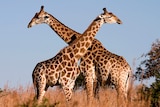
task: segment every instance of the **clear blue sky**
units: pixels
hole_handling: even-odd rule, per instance
[[[15,87],[19,85],[23,85],[32,84],[32,78],[31,74],[36,64],[41,61],[48,59],[54,56],[62,48],[67,45],[63,40],[56,35],[56,33],[51,30],[48,25],[44,24],[39,25],[34,27],[30,29],[27,28],[27,25],[35,13],[39,11],[41,4],[45,6],[44,10],[50,13],[62,22],[73,29],[81,33],[87,28],[94,18],[102,12],[102,8],[106,7],[110,11],[116,15],[123,21],[123,25],[111,24],[113,25],[106,24],[102,26],[96,37],[96,38],[100,40],[106,48],[112,52],[125,57],[131,66],[133,66],[133,59],[138,58],[144,53],[147,53],[155,39],[160,38],[160,5],[159,7],[160,1],[158,0],[134,0],[130,1],[124,0],[105,0],[101,1],[93,0],[67,0],[63,1],[59,0],[54,1],[52,0],[30,0],[24,1],[20,0],[8,1],[10,0],[5,0],[0,3],[0,42],[0,86],[2,89],[7,82],[11,87]],[[136,60],[136,66],[138,65],[140,60]]]

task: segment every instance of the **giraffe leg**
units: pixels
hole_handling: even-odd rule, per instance
[[[125,92],[124,92],[122,87],[118,87],[117,92],[117,103],[118,107],[126,107],[127,103],[127,100],[125,96]]]
[[[101,74],[102,78],[101,76],[102,80],[101,78],[101,84],[103,88],[106,86],[106,83],[109,76],[109,70],[105,69],[100,69]],[[109,84],[108,82],[107,84]]]
[[[94,97],[98,99],[99,101],[99,93],[100,83],[102,80],[100,73],[100,69],[96,66],[95,67],[95,72],[96,78],[95,78],[93,86],[94,86],[93,89],[94,93]]]
[[[99,88],[100,84],[99,86],[99,81],[95,80],[94,79],[93,85],[94,97],[98,99],[99,101],[99,90],[100,86]]]
[[[70,105],[70,101],[72,97],[72,94],[75,83],[75,81],[76,77],[73,81],[71,78],[64,78],[66,79],[62,79],[61,84],[63,90],[66,98],[66,102],[67,106],[68,107],[72,106]]]
[[[125,82],[122,78],[121,80],[120,78],[118,87],[117,92],[117,100],[118,102],[117,103],[119,107],[126,107],[127,105],[127,96],[126,85],[123,83]]]
[[[88,106],[91,105],[91,104],[93,100],[93,79],[91,78],[86,78],[87,82],[86,80],[86,90],[87,94]]]
[[[67,101],[70,101],[72,96],[72,89],[69,87],[63,87],[63,88],[66,98]]]
[[[121,79],[121,95],[122,93],[121,97],[122,96],[124,100],[125,106],[128,106],[129,99],[128,101],[129,98],[128,95],[130,80],[129,73],[127,72],[123,72],[125,73],[122,73],[121,77],[120,81]]]
[[[66,99],[66,106],[69,107],[71,106],[71,102],[70,101],[72,97],[72,94],[73,88],[69,86],[62,86]]]
[[[87,94],[88,106],[90,107],[91,106],[94,99],[94,93],[93,95],[94,90],[92,89],[94,89],[95,77],[93,75],[95,74],[92,73],[88,73],[90,74],[87,74],[86,78],[85,76],[86,82],[86,88]]]
[[[80,67],[79,65],[80,69],[81,73],[82,72],[85,77],[86,87],[87,99],[89,103],[90,103],[93,96],[93,77],[91,67],[90,65],[92,64],[88,64],[88,63],[85,58],[85,61],[84,58],[82,58],[80,63]],[[84,57],[86,57],[85,55]]]
[[[44,72],[43,74],[44,70],[44,67],[42,63],[38,63],[34,69],[32,75],[33,82],[35,90],[36,96],[35,97],[37,101],[38,105],[39,104],[42,102],[42,99],[44,95],[46,90],[47,90],[48,86],[46,84],[46,80]]]
[[[117,91],[117,107],[120,107],[120,103],[121,105],[120,100],[120,91],[118,86]]]
[[[37,103],[40,104],[42,103],[42,100],[45,93],[48,87],[49,86],[46,87],[46,80],[43,76],[41,79],[40,78],[38,82],[37,80],[37,86],[36,84],[37,91],[37,96],[36,94],[37,97],[37,101],[38,99]],[[45,81],[41,81],[44,80],[45,80]]]
[[[86,87],[87,99],[88,101],[87,106],[89,107],[92,103],[94,98],[94,94],[95,90],[93,89],[96,89],[97,81],[96,79],[95,68],[94,64],[91,60],[90,64],[88,61],[82,59],[80,63],[80,69],[81,71],[85,77]],[[87,57],[85,56],[84,56],[85,58]]]

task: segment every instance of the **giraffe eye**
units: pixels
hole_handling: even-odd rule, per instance
[[[46,16],[44,18],[46,19],[50,17]]]

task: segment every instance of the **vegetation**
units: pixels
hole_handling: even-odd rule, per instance
[[[20,86],[14,89],[15,88],[9,88],[8,86],[3,89],[4,91],[0,93],[0,107],[36,107],[37,105],[35,102],[34,97],[35,93],[32,85],[27,85],[29,86],[25,87]],[[61,88],[57,87],[53,87],[55,88],[49,88],[49,89],[44,96],[42,105],[39,107],[65,107],[66,105],[65,97],[63,92]],[[117,94],[115,90],[110,88],[105,88],[107,89],[100,89],[99,94],[99,100],[94,100],[92,107],[116,107],[116,100],[117,102],[116,96]],[[83,89],[77,89],[73,94],[72,101],[71,99],[70,107],[87,107],[87,100],[86,91]],[[131,93],[132,99],[130,103],[129,102],[129,107],[147,107],[146,105],[150,102],[145,101],[144,99],[140,99],[139,93],[137,93],[139,89],[142,86],[137,86],[133,88],[132,87]],[[2,95],[4,96],[1,96]]]
[[[148,53],[142,56],[143,57],[145,57],[145,60],[141,62],[141,63],[137,69],[136,76],[135,74],[136,79],[142,80],[145,79],[149,79],[154,76],[155,80],[151,85],[150,87],[146,87],[145,85],[144,89],[145,88],[142,92],[143,95],[143,92],[146,97],[150,97],[150,99],[146,99],[151,101],[151,105],[149,106],[154,107],[160,107],[160,40],[158,39],[152,44],[151,49]]]

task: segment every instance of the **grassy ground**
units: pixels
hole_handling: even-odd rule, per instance
[[[16,88],[9,88],[8,86],[4,87],[4,89],[0,91],[0,107],[35,107],[37,106],[34,100],[34,94],[35,96],[34,90],[32,85],[27,85],[29,86],[25,87],[20,86]],[[41,107],[65,107],[66,105],[65,97],[63,92],[62,89],[58,88],[49,88],[49,89],[46,93]],[[99,94],[99,100],[96,100],[96,98],[92,104],[92,107],[116,107],[117,103],[116,104],[117,100],[116,94],[117,95],[116,91],[113,89],[100,89]],[[149,102],[143,100],[142,96],[138,93],[137,94],[138,89],[142,86],[138,86],[136,87],[132,87],[134,88],[130,89],[130,94],[131,102],[129,102],[129,107],[149,107]],[[70,107],[87,107],[87,100],[86,91],[84,90],[76,90],[73,95],[72,99],[70,103]]]

